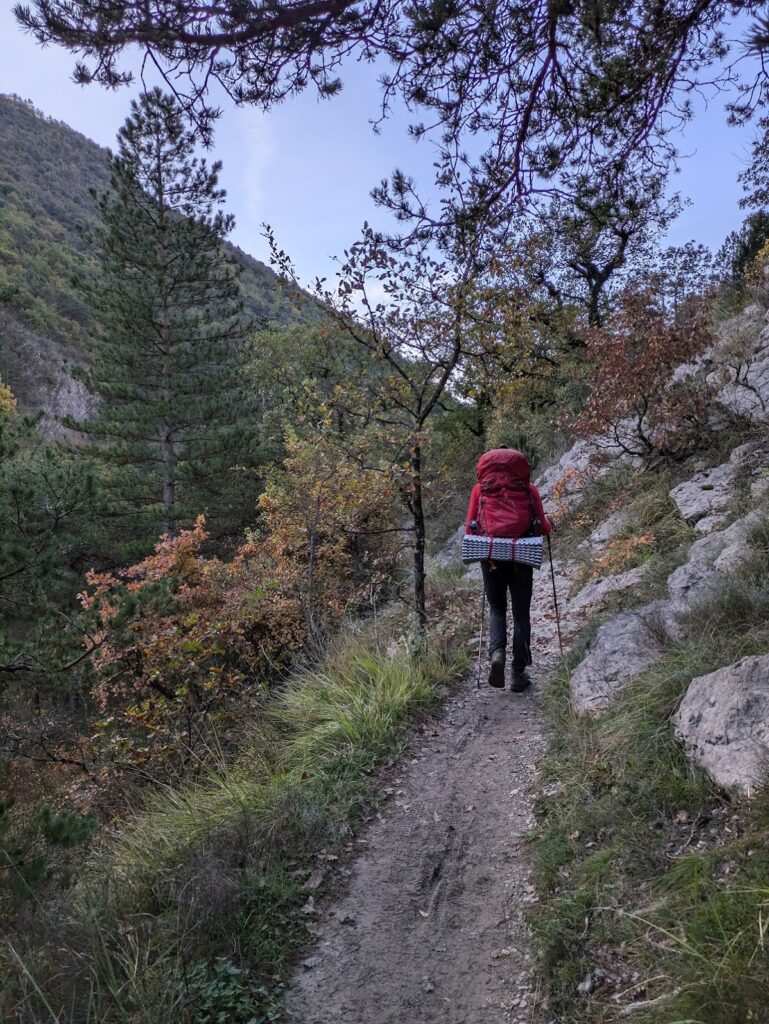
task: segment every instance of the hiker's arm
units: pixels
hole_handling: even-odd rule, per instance
[[[529,484],[530,492],[536,515],[540,522],[544,533],[549,535],[552,532],[553,526],[551,522],[545,514],[541,497],[538,490],[534,484]]]
[[[477,531],[470,530],[470,524],[473,520],[477,520],[479,504],[480,490],[480,485],[476,484],[471,493],[469,506],[465,526],[465,533],[469,534]]]

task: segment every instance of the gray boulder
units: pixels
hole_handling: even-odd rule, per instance
[[[569,602],[569,614],[587,615],[603,609],[608,603],[611,597],[625,592],[638,586],[648,574],[649,565],[645,564],[619,574],[592,581],[582,588]]]
[[[738,473],[749,459],[755,447],[753,444],[745,444],[735,449],[728,460],[721,465],[707,469],[673,488],[670,492],[670,496],[683,519],[692,524],[697,524],[698,532],[709,533],[719,528],[723,523],[723,515],[733,500],[735,483]]]
[[[726,322],[722,327],[717,361],[721,367],[708,377],[708,383],[720,386],[716,400],[728,413],[759,422],[769,420],[769,328],[762,327],[763,313],[760,307],[755,305],[748,308],[738,317]]]
[[[687,562],[675,569],[667,579],[669,600],[656,601],[637,610],[620,613],[601,625],[583,660],[572,674],[570,682],[572,705],[577,714],[598,714],[606,708],[621,685],[656,662],[662,654],[661,639],[680,633],[679,616],[695,607],[698,602],[715,593],[727,575],[736,571],[746,555],[749,536],[763,518],[762,510],[754,510],[725,529],[699,539],[690,548]],[[636,571],[605,581],[606,589],[592,593],[586,588],[569,603],[569,614],[581,600],[588,609],[591,601],[608,595],[619,585],[639,582],[630,575]]]
[[[749,536],[763,518],[762,510],[753,510],[724,529],[697,540],[690,548],[687,562],[680,566],[668,577],[667,586],[674,611],[681,612],[693,607],[697,602],[709,596],[723,581],[723,576],[735,571],[746,556]]]
[[[747,658],[692,681],[674,719],[676,737],[685,745],[690,756],[721,788],[747,794],[766,782],[769,765],[769,654]]]
[[[765,422],[769,417],[769,358],[756,357],[731,375],[732,379],[718,393],[718,402],[733,415],[740,416],[756,422]]]
[[[599,714],[608,706],[616,692],[625,681],[646,670],[659,659],[661,651],[658,629],[660,611],[665,615],[665,610],[660,608],[661,602],[655,602],[638,610],[620,613],[601,625],[584,658],[571,675],[570,686],[572,707],[577,714]]]
[[[701,560],[691,560],[678,567],[668,578],[667,584],[672,606],[675,612],[680,613],[692,608],[696,603],[705,599],[715,592],[719,583],[719,574],[713,569],[712,564]]]

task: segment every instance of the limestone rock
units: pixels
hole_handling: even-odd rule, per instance
[[[589,615],[605,607],[613,595],[619,594],[638,586],[648,573],[648,565],[642,565],[625,572],[589,582],[570,600],[569,605],[570,614]]]
[[[723,542],[720,552],[713,562],[714,569],[721,574],[729,574],[737,570],[748,553],[748,541],[751,534],[764,520],[764,514],[762,510],[756,509],[736,521],[719,535]]]
[[[615,538],[622,528],[624,524],[624,514],[620,511],[613,513],[593,530],[587,541],[588,546],[594,551],[600,551],[611,540]]]
[[[432,559],[433,563],[442,568],[446,568],[457,564],[461,562],[461,545],[465,530],[464,521],[439,550],[435,554]]]
[[[763,307],[758,303],[751,303],[743,309],[741,316],[744,318],[749,318],[757,320],[763,317],[765,312]]]
[[[674,720],[677,738],[686,745],[691,757],[721,787],[743,793],[752,791],[766,780],[769,763],[769,654],[745,658],[729,666],[692,680]]]
[[[687,562],[677,568],[668,578],[667,584],[673,608],[677,612],[684,612],[693,607],[700,601],[714,593],[719,583],[719,575],[713,568],[710,562],[695,559]]]
[[[754,305],[746,308],[743,313],[724,323],[720,330],[721,341],[717,348],[716,362],[721,362],[721,368],[708,378],[710,383],[722,384],[717,399],[720,405],[731,414],[745,417],[751,420],[763,422],[769,419],[769,328],[762,326],[763,312],[759,306]]]
[[[660,602],[655,602],[638,610],[620,613],[601,625],[583,660],[572,673],[570,684],[572,706],[578,714],[598,714],[606,708],[616,692],[624,682],[650,667],[660,656],[661,650],[655,628]]]
[[[723,528],[727,520],[727,515],[724,513],[714,513],[706,516],[698,521],[695,525],[695,532],[701,536],[705,536]]]
[[[724,529],[697,540],[690,548],[687,562],[675,569],[668,578],[667,584],[674,611],[679,612],[686,611],[715,590],[722,581],[724,575],[734,571],[747,554],[747,541],[753,529],[762,521],[763,513],[759,510],[753,510]]]
[[[578,500],[581,483],[579,477],[591,464],[595,457],[596,449],[587,440],[579,439],[572,446],[556,463],[546,469],[535,481],[545,503],[551,498],[553,487],[558,482],[571,470],[577,474],[572,486],[566,488],[561,498],[562,502],[568,504],[570,499]]]
[[[573,673],[570,682],[573,708],[580,714],[597,714],[605,709],[622,683],[651,666],[661,655],[660,636],[676,636],[680,629],[678,617],[715,592],[728,574],[738,569],[747,552],[747,544],[751,531],[764,519],[762,510],[754,510],[724,529],[701,538],[691,546],[687,562],[675,569],[667,579],[670,600],[656,601],[636,611],[627,611],[613,617],[600,627],[583,660]],[[586,587],[569,605],[570,612],[582,599],[587,605],[595,597]],[[613,587],[627,583],[628,573],[606,581],[606,597]],[[631,577],[630,585],[637,581]]]
[[[733,497],[736,478],[742,466],[746,463],[754,449],[754,444],[745,444],[735,449],[728,460],[721,465],[704,470],[690,479],[674,487],[670,492],[670,497],[682,517],[692,525],[705,519],[711,520],[712,529],[717,529],[723,524],[723,514],[731,503]],[[711,528],[699,532],[712,532]]]
[[[769,358],[755,358],[719,392],[717,401],[732,414],[758,422],[769,421]]]
[[[762,500],[769,492],[769,474],[761,473],[751,484],[750,492],[753,500],[758,501]]]

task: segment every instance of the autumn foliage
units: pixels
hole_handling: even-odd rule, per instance
[[[93,725],[100,762],[127,761],[154,774],[185,770],[234,731],[239,721],[258,708],[269,687],[299,655],[320,642],[348,611],[359,610],[391,572],[391,547],[370,531],[387,521],[386,492],[380,478],[334,461],[318,446],[289,441],[289,456],[281,470],[275,472],[260,501],[260,523],[228,562],[205,554],[207,535],[204,517],[175,537],[163,536],[150,557],[120,572],[90,573],[81,601],[89,625],[88,642],[96,646],[92,695],[101,716]]]
[[[666,310],[657,293],[648,289],[626,292],[618,303],[616,313],[602,326],[589,332],[587,343],[593,369],[588,379],[589,393],[585,407],[574,425],[576,433],[586,437],[599,437],[629,454],[646,459],[679,459],[691,452],[704,439],[711,402],[711,395],[704,378],[693,370],[691,374],[674,371],[700,354],[711,341],[706,312],[695,308],[677,317]]]

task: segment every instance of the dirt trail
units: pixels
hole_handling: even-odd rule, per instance
[[[321,911],[317,943],[297,967],[286,994],[290,1024],[533,1024],[538,1021],[531,977],[532,962],[525,920],[526,908],[534,899],[524,835],[532,823],[531,803],[535,773],[546,747],[537,685],[521,696],[488,688],[475,689],[475,672],[458,695],[449,702],[393,782],[394,794],[381,815],[361,837],[345,890]],[[533,616],[537,622],[535,679],[542,679],[554,659],[554,629],[547,601],[545,569],[538,578]]]

